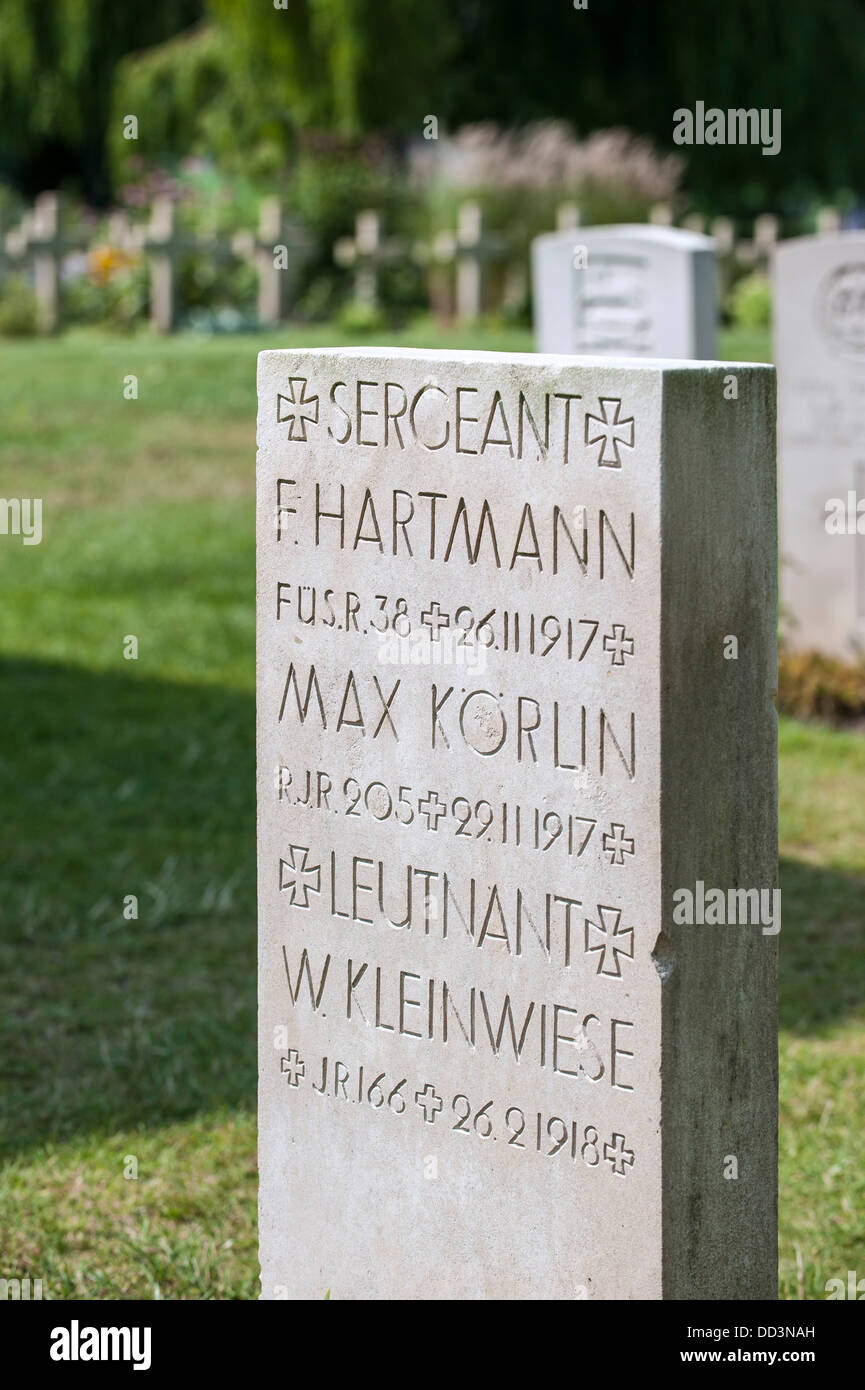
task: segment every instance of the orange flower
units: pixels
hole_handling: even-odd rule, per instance
[[[99,285],[106,285],[118,274],[127,269],[135,263],[136,257],[119,248],[104,244],[100,244],[90,249],[89,256],[89,273],[92,280]]]

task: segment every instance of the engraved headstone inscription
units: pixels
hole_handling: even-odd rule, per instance
[[[773,368],[453,352],[294,349],[259,354],[257,624],[260,1095],[260,1255],[263,1299],[775,1298],[776,1290],[776,937],[758,924],[720,925],[707,912],[682,925],[681,890],[771,890],[777,869],[775,774],[776,562]],[[738,374],[738,400],[725,399],[727,372]],[[724,659],[735,634],[739,660]]]
[[[581,353],[597,355],[665,357],[706,360],[716,357],[717,300],[718,294],[714,239],[692,231],[670,227],[622,224],[546,234],[536,239],[532,249],[535,333],[538,352]]]
[[[813,650],[849,660],[865,651],[865,332],[865,236],[860,231],[785,240],[775,249],[773,269],[773,312],[775,359],[778,367],[782,633],[790,650]]]

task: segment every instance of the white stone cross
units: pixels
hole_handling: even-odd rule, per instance
[[[343,267],[353,267],[355,271],[354,296],[356,303],[373,309],[378,304],[378,273],[380,268],[392,262],[404,253],[404,244],[397,239],[382,240],[379,213],[373,210],[365,210],[357,214],[354,237],[343,237],[336,242],[333,252],[335,261]]]
[[[212,260],[226,261],[239,253],[232,242],[214,239],[206,241],[176,233],[175,203],[169,198],[163,196],[155,199],[151,209],[150,223],[139,243],[149,258],[150,272],[150,312],[151,324],[155,331],[164,334],[171,333],[175,327],[177,312],[177,265],[182,255],[192,253],[208,256]]]
[[[255,265],[258,276],[258,319],[261,324],[273,325],[281,322],[287,317],[297,284],[299,270],[311,251],[311,240],[299,223],[284,217],[281,200],[277,197],[263,199],[260,205],[258,234],[240,232],[233,238],[232,248],[235,253]]]
[[[470,202],[462,205],[459,211],[456,241],[457,271],[456,306],[458,320],[468,323],[476,321],[483,312],[486,271],[490,262],[501,259],[507,250],[507,243],[503,238],[485,235],[483,211],[478,203]]]
[[[561,231],[576,230],[580,225],[580,210],[578,204],[572,201],[566,201],[558,206],[556,216],[556,230]]]
[[[175,215],[174,204],[168,197],[157,197],[152,205],[150,222],[143,243],[149,259],[150,273],[150,322],[156,332],[166,334],[172,332],[175,322],[176,258],[189,247],[185,240],[175,236]]]
[[[481,316],[484,307],[486,272],[490,262],[505,260],[510,244],[503,237],[486,235],[483,211],[477,202],[466,202],[459,207],[457,231],[443,230],[436,235],[433,245],[433,258],[440,263],[456,262],[456,317],[463,323],[474,323]],[[574,204],[568,204],[558,211],[571,226],[573,217],[578,222],[579,214]],[[514,287],[510,287],[510,298],[515,297]]]
[[[735,224],[731,218],[721,216],[714,219],[711,226],[711,235],[715,239],[718,256],[726,256],[732,254],[735,246]]]
[[[817,235],[834,235],[841,230],[841,218],[838,209],[827,205],[819,210],[817,216]]]
[[[44,192],[35,199],[32,217],[25,232],[27,250],[33,256],[34,286],[37,309],[37,328],[40,333],[49,334],[56,330],[60,316],[60,273],[64,254],[70,249],[84,245],[83,239],[64,236],[60,231],[61,213],[60,195],[55,192]]]

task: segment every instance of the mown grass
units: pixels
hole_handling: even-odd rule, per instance
[[[0,1276],[42,1278],[51,1298],[247,1298],[256,1297],[253,492],[255,352],[265,344],[336,341],[331,329],[249,339],[109,340],[80,334],[49,343],[0,344],[0,494],[44,498],[44,539],[38,547],[0,536],[0,680],[2,689],[0,891],[0,1044],[4,1073],[0,1112]],[[861,734],[780,721],[783,920],[781,1003],[781,1293],[786,1298],[821,1298],[827,1279],[865,1268],[865,1184],[860,1145],[865,1123],[865,739]],[[386,340],[523,350],[532,344],[521,331],[444,334],[422,324]],[[765,358],[766,337],[754,333],[723,344],[726,358]],[[138,400],[123,400],[123,378],[138,376]],[[124,659],[124,638],[138,637],[138,660]]]

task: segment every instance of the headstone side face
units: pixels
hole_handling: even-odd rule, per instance
[[[257,595],[260,1235],[262,1298],[599,1298],[774,1297],[774,940],[755,926],[680,926],[673,918],[674,891],[717,876],[721,887],[775,884],[772,368],[738,366],[738,399],[724,397],[727,368],[510,355],[337,349],[266,352],[259,356]],[[739,634],[740,660],[724,661],[724,633]],[[727,1154],[740,1154],[738,1178],[724,1179]]]
[[[668,917],[658,961],[671,972],[664,986],[662,1027],[664,1219],[664,1298],[777,1298],[777,948],[780,912],[777,829],[777,719],[773,699],[777,684],[777,549],[774,372],[729,366],[719,373],[667,372],[664,409],[662,796],[663,900],[668,906],[683,888],[709,898],[713,889],[725,890],[726,924],[686,925]],[[760,892],[760,926],[730,925],[730,889]],[[721,386],[731,370],[738,375],[739,399],[726,400]],[[752,922],[756,900],[747,902]]]
[[[623,225],[585,228],[544,235],[533,242],[532,257],[536,344],[539,352],[711,360],[716,356],[717,314],[717,275],[714,242],[708,237],[674,228]]]
[[[778,245],[773,256],[773,334],[779,381],[779,442],[781,522],[782,628],[785,645],[793,651],[819,651],[850,662],[865,652],[865,420],[865,234],[844,232],[792,240]]]

